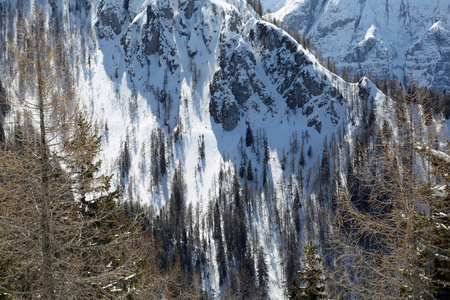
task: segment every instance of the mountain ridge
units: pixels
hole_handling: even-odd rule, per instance
[[[408,76],[414,73],[418,77],[421,85],[433,87],[442,91],[450,86],[449,72],[450,68],[448,63],[450,54],[448,29],[449,23],[448,14],[450,6],[446,1],[435,0],[426,2],[418,1],[386,1],[383,5],[376,1],[340,1],[314,0],[300,1],[296,0],[284,1],[282,6],[277,6],[270,0],[262,0],[263,6],[267,9],[275,9],[269,16],[283,21],[291,30],[296,31],[310,39],[312,44],[325,57],[329,57],[334,60],[339,68],[347,67],[353,74],[360,73],[373,75],[375,79],[395,79],[404,83],[408,82]],[[420,45],[428,50],[422,51],[416,48]],[[376,33],[369,37],[365,38],[369,33]],[[441,26],[435,26],[439,21]]]

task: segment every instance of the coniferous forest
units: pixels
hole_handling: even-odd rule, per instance
[[[156,1],[139,6],[131,1],[37,1],[5,0],[0,3],[0,299],[448,299],[450,295],[450,153],[447,126],[450,109],[449,94],[429,86],[422,86],[414,73],[407,82],[390,78],[368,80],[368,74],[350,74],[348,69],[338,70],[333,60],[321,58],[307,39],[274,19],[265,18],[262,1],[229,0],[224,2],[205,0]]]

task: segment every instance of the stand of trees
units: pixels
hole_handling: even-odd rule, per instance
[[[378,125],[373,141],[361,146],[356,157],[351,163],[350,173],[346,182],[341,182],[335,193],[337,204],[335,208],[336,215],[335,232],[338,265],[333,278],[334,292],[341,297],[354,297],[384,299],[398,298],[431,299],[435,298],[442,299],[449,297],[449,255],[448,242],[450,237],[447,230],[442,230],[448,222],[449,215],[448,179],[444,170],[449,167],[448,144],[439,135],[438,121],[434,119],[433,113],[426,114],[423,104],[427,99],[426,90],[412,88],[404,92],[399,88],[393,103],[394,109],[391,120]]]
[[[196,290],[188,284],[183,284],[184,271],[173,266],[170,273],[162,271],[155,262],[155,249],[152,236],[142,230],[142,221],[133,216],[128,217],[117,201],[121,196],[120,189],[112,189],[110,184],[111,176],[97,176],[101,163],[97,158],[102,141],[96,134],[96,126],[85,115],[79,106],[66,52],[54,24],[48,23],[44,11],[34,4],[30,10],[30,17],[23,15],[17,22],[17,38],[9,42],[8,51],[12,67],[18,70],[16,77],[11,79],[5,92],[1,87],[2,114],[11,113],[8,117],[12,126],[2,131],[0,150],[0,299],[24,298],[61,299],[86,299],[127,297],[139,299],[179,297],[183,293],[189,298],[197,298]]]

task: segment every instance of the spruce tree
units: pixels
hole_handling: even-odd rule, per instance
[[[264,248],[261,246],[258,251],[257,262],[257,275],[259,290],[262,296],[264,296],[267,294],[268,282],[268,266],[266,262],[266,254],[265,256]]]
[[[300,158],[299,163],[302,168],[305,166],[304,150],[303,149],[304,145],[302,143],[301,147]]]
[[[250,124],[247,124],[246,135],[245,139],[246,147],[250,147],[253,144],[254,140],[252,129],[251,130]]]
[[[242,159],[241,159],[239,167],[239,176],[240,178],[244,178],[245,172],[245,161]]]
[[[308,157],[311,158],[313,154],[312,148],[311,145],[310,145],[307,152]]]
[[[213,231],[213,238],[216,239],[220,239],[222,238],[221,219],[220,215],[221,217],[219,206],[219,204],[217,200],[214,207],[214,213],[213,211],[214,216],[213,221],[214,226]]]
[[[290,299],[326,299],[327,295],[325,288],[326,278],[325,273],[326,267],[322,267],[323,258],[319,257],[318,252],[318,246],[313,244],[312,237],[309,236],[307,245],[303,248],[305,257],[302,260],[304,267],[298,271],[298,275],[294,277],[289,296]]]
[[[253,171],[252,166],[251,160],[249,160],[247,167],[247,177],[246,177],[248,181],[253,181],[254,179]]]

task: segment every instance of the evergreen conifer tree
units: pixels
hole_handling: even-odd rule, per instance
[[[322,267],[323,258],[319,257],[318,252],[318,246],[313,244],[312,237],[309,236],[307,245],[303,248],[305,257],[301,260],[305,264],[302,269],[298,271],[298,275],[294,277],[289,296],[289,299],[326,299],[327,295],[325,288],[326,278],[325,273],[326,267]]]
[[[260,292],[263,297],[267,294],[268,282],[268,266],[266,262],[266,256],[264,250],[265,249],[261,246],[258,251],[257,261],[257,265],[258,269],[257,270],[257,274],[258,284]]]
[[[253,171],[252,166],[251,160],[249,160],[247,167],[247,177],[246,177],[248,181],[253,181],[254,179]]]
[[[246,135],[245,139],[246,147],[250,147],[253,144],[254,140],[252,129],[251,130],[250,124],[247,124]]]

